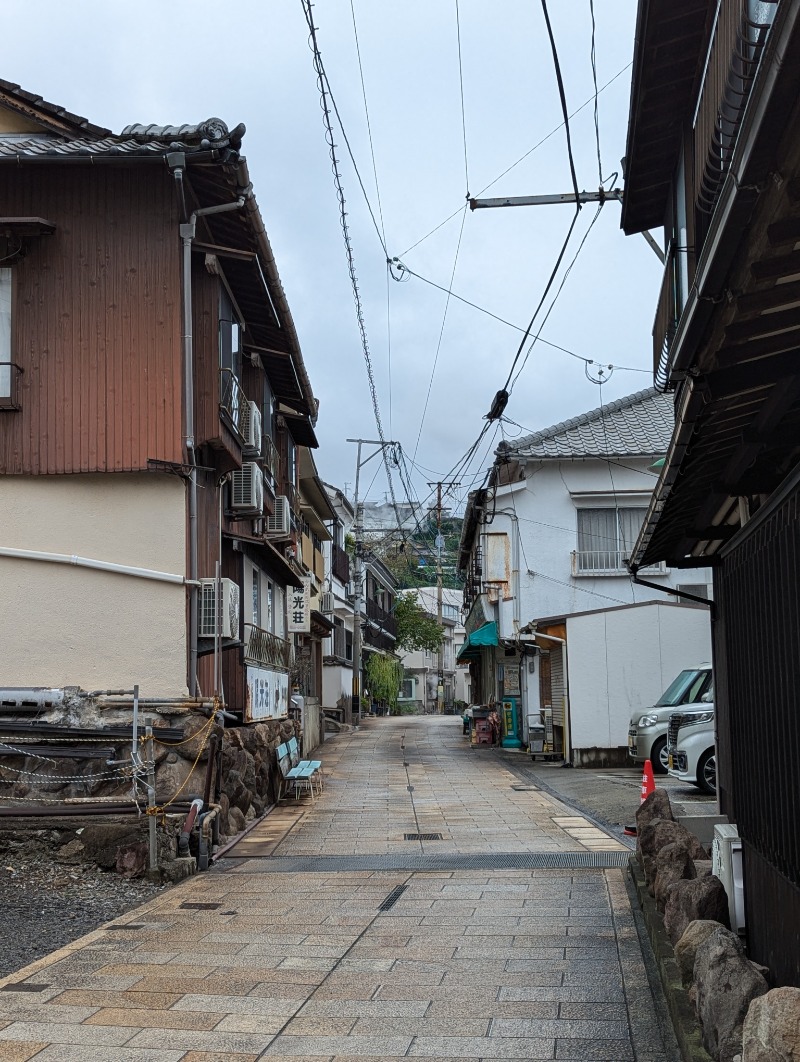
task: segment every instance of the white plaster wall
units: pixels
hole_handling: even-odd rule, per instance
[[[641,606],[567,618],[572,743],[574,748],[617,748],[626,744],[630,718],[633,712],[651,706],[682,669],[711,660],[710,612],[701,606],[653,602]]]
[[[572,577],[571,554],[577,547],[576,493],[616,494],[620,505],[646,505],[656,481],[654,476],[646,471],[647,460],[626,457],[624,462],[629,468],[614,464],[610,472],[608,462],[593,459],[544,462],[529,465],[525,482],[498,489],[496,514],[490,530],[516,535],[513,514],[517,517],[521,539],[519,619],[522,625],[534,619],[564,616],[573,613],[662,598],[659,592],[633,584],[626,574]],[[663,576],[647,574],[646,578],[666,586],[689,582],[712,582],[707,568],[695,571],[672,571]],[[513,637],[513,601],[500,601],[500,637]]]
[[[0,686],[80,686],[85,689],[129,688],[138,683],[143,696],[186,696],[186,589],[182,586],[64,565],[0,558],[0,584],[4,606],[0,614]],[[51,477],[0,477],[0,546],[82,556],[185,576],[185,489],[181,479],[167,475],[121,473]]]
[[[339,664],[324,664],[322,670],[323,674],[322,683],[322,708],[335,708],[339,706],[339,702],[343,694],[349,699],[352,697],[352,669]]]

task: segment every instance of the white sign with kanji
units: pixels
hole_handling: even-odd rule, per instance
[[[304,577],[302,587],[287,587],[287,633],[310,633],[310,587],[311,581],[310,577]]]

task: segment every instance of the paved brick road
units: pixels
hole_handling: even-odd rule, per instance
[[[217,870],[198,876],[105,928],[0,982],[0,1059],[89,1062],[253,1062],[257,1059],[351,1062],[363,1058],[429,1057],[444,1060],[547,1059],[627,1062],[674,1062],[679,1056],[651,991],[623,871],[624,847],[552,797],[522,784],[494,749],[468,749],[458,719],[431,717],[371,720],[359,732],[338,736],[323,748],[327,786],[315,804],[286,802],[232,851]],[[441,840],[406,840],[404,834],[441,834]]]

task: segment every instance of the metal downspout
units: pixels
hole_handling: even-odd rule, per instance
[[[194,391],[191,262],[192,245],[196,232],[196,221],[198,217],[241,209],[246,201],[241,195],[236,201],[195,210],[178,228],[182,243],[182,295],[183,317],[182,341],[184,362],[184,385],[185,431],[184,442],[191,467],[188,483],[189,558],[188,565],[191,584],[189,604],[189,644],[187,685],[191,696],[197,696],[199,689],[197,678],[198,640],[198,585],[197,474],[194,429]],[[180,201],[185,204],[183,178],[185,160],[180,154],[167,159],[172,168]]]

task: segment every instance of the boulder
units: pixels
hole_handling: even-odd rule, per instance
[[[655,898],[658,909],[663,912],[665,905],[669,886],[680,880],[690,880],[696,877],[695,865],[691,857],[688,845],[681,840],[668,844],[658,850],[653,860],[654,874],[652,893]]]
[[[754,999],[751,1003],[743,1024],[743,1062],[800,1062],[800,987],[783,987],[774,989]]]
[[[664,913],[664,925],[673,947],[683,934],[690,922],[698,920],[712,920],[720,923],[724,927],[729,928],[729,913],[727,896],[720,880],[712,874],[701,878],[677,881],[668,887]]]
[[[231,806],[228,812],[228,817],[229,831],[232,836],[243,831],[246,825],[245,814],[236,806]]]
[[[81,840],[85,849],[85,859],[91,860],[100,867],[107,870],[116,867],[118,850],[137,844],[143,839],[143,830],[146,834],[147,826],[139,824],[139,820],[124,822],[92,822],[81,832]]]
[[[696,876],[698,878],[707,876],[712,874],[712,861],[707,859],[695,859],[694,861]]]
[[[697,948],[707,939],[710,934],[720,927],[720,922],[704,919],[699,919],[689,923],[674,948],[675,959],[681,973],[684,986],[692,983]]]
[[[149,845],[146,841],[118,848],[116,856],[116,872],[126,878],[135,878],[144,875],[149,865]]]
[[[745,957],[742,944],[734,933],[720,925],[697,947],[694,969],[694,978],[697,991],[697,1011],[701,1026],[704,1046],[717,1062],[731,1062],[743,1051],[743,1022],[752,1001],[768,992],[768,986],[763,977]],[[697,879],[704,882],[712,879]]]
[[[649,887],[653,886],[656,870],[653,859],[661,849],[668,845],[679,844],[685,847],[691,859],[704,860],[707,854],[698,841],[686,828],[671,819],[653,819],[637,832],[637,850]]]
[[[658,819],[673,820],[673,815],[667,790],[657,788],[641,803],[635,814],[637,830],[637,836],[640,836],[642,831],[647,824]]]

